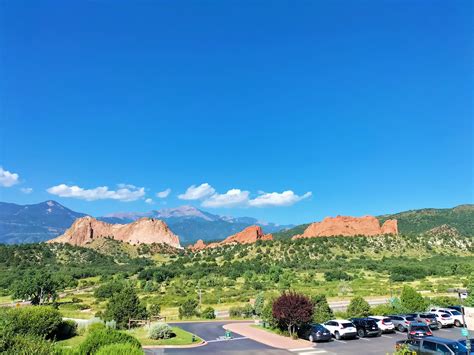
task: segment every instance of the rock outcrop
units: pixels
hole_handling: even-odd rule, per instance
[[[354,236],[358,235],[373,236],[388,234],[398,234],[397,220],[387,220],[381,227],[377,218],[370,216],[359,217],[338,216],[336,217],[327,217],[321,222],[316,222],[309,225],[303,234],[293,236],[292,239],[307,238],[327,236]]]
[[[256,242],[259,240],[273,240],[272,234],[264,234],[260,226],[251,226],[246,228],[242,231],[228,237],[220,242],[216,242],[206,245],[202,240],[198,240],[195,244],[189,247],[192,251],[196,251],[201,250],[207,248],[213,248],[233,244],[251,244]]]
[[[150,244],[157,243],[166,244],[176,248],[181,248],[180,244],[179,237],[170,230],[166,223],[160,220],[151,218],[142,218],[132,223],[126,224],[110,224],[105,222],[99,221],[92,217],[88,216],[77,219],[67,231],[62,235],[47,242],[50,243],[65,243],[82,246],[98,238],[110,238],[135,245],[140,244]]]

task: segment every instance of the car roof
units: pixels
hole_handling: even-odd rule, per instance
[[[426,338],[423,340],[430,341],[441,343],[451,343],[456,342],[454,343],[460,342],[457,340],[444,338],[436,336],[431,336],[428,338]]]
[[[329,321],[340,322],[346,322],[350,323],[351,321],[347,319],[331,319],[333,320],[329,320],[328,323]]]

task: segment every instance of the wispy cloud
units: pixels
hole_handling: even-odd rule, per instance
[[[19,188],[21,189],[19,190],[25,194],[29,194],[33,192],[33,188],[29,187],[22,187],[24,188]]]
[[[164,199],[162,198],[164,198],[168,197],[171,192],[171,190],[172,189],[168,188],[166,190],[158,192],[157,194],[156,192],[156,197]]]
[[[207,197],[214,194],[215,190],[212,186],[207,183],[204,183],[198,186],[194,185],[193,185],[189,187],[188,188],[184,194],[180,194],[177,198],[184,200],[199,200]]]
[[[149,205],[154,204],[154,202],[151,198],[147,198],[146,200],[145,198],[145,203],[149,204],[151,204]]]
[[[231,207],[244,206],[248,204],[249,191],[242,191],[239,189],[231,189],[224,194],[220,194],[216,193],[212,195],[208,198],[202,202],[202,206],[207,207]]]
[[[5,170],[0,165],[0,186],[6,187],[10,187],[14,185],[19,183],[19,174],[10,172],[10,171]]]
[[[48,193],[62,197],[73,198],[91,201],[109,199],[123,201],[134,201],[142,198],[145,194],[145,188],[127,184],[119,184],[117,190],[109,190],[108,186],[103,186],[90,189],[85,189],[78,186],[71,186],[64,184],[60,184],[47,189]]]
[[[312,196],[312,192],[308,192],[301,196],[299,196],[292,191],[288,190],[281,193],[276,192],[268,193],[264,193],[254,199],[248,201],[249,206],[256,207],[271,207],[286,206],[290,206],[304,199],[308,198]]]

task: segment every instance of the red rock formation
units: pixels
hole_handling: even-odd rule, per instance
[[[381,228],[378,219],[372,216],[356,217],[338,216],[336,217],[327,217],[321,222],[316,222],[309,225],[303,234],[293,236],[292,239],[307,238],[323,236],[353,236],[358,235],[373,236],[385,234],[398,234],[397,224],[397,220],[387,220]]]
[[[84,245],[95,239],[103,237],[108,237],[135,245],[138,244],[147,244],[158,243],[167,244],[176,248],[181,248],[180,244],[179,237],[170,230],[166,223],[160,220],[149,218],[142,218],[132,223],[126,224],[111,224],[97,220],[89,216],[77,219],[69,229],[62,235],[47,242],[50,243],[68,243],[74,245]]]
[[[231,244],[249,244],[254,243],[258,240],[273,240],[273,236],[270,234],[264,234],[260,226],[249,226],[242,231],[228,237],[220,242],[216,242],[206,245],[202,240],[198,240],[193,246],[189,247],[192,251],[196,251],[201,250],[207,248],[213,248]]]

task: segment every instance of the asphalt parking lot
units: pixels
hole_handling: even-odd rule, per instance
[[[185,349],[161,349],[147,350],[145,354],[224,354],[228,355],[235,354],[257,354],[280,355],[286,354],[311,355],[330,355],[334,354],[349,355],[357,354],[372,355],[383,355],[394,352],[396,341],[406,339],[407,335],[399,332],[384,334],[380,337],[355,339],[351,340],[334,340],[324,343],[316,343],[312,347],[284,350],[280,349],[276,349],[253,340],[234,334],[233,340],[222,340],[225,330],[221,327],[232,322],[197,322],[195,323],[181,323],[176,325],[199,336],[208,342],[208,344],[200,347]],[[460,328],[446,328],[434,331],[435,336],[453,339],[458,339],[462,338]],[[474,337],[474,332],[470,331],[471,337]]]

